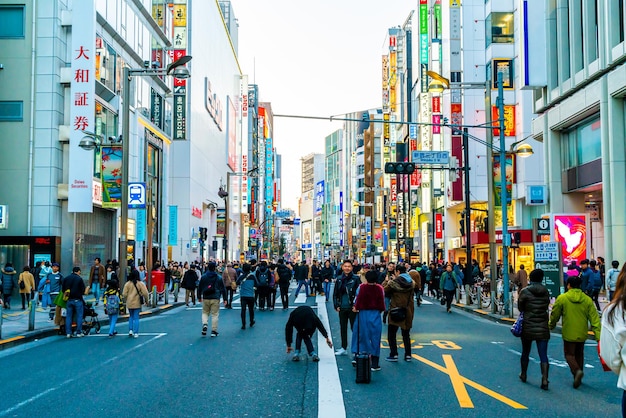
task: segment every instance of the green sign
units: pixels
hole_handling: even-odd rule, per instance
[[[551,297],[556,298],[562,291],[563,270],[560,254],[561,247],[559,243],[555,242],[543,242],[539,243],[535,243],[535,262],[534,269],[542,269],[544,273],[544,279],[543,284],[547,287]]]

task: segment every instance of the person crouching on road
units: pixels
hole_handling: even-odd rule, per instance
[[[207,270],[201,278],[198,288],[198,299],[202,301],[202,335],[207,335],[209,313],[211,317],[211,337],[218,337],[219,308],[220,298],[223,292],[223,282],[216,272],[216,262],[209,262],[207,265]]]
[[[242,275],[238,278],[236,283],[240,286],[240,296],[242,329],[246,329],[246,323],[245,319],[246,313],[247,309],[249,312],[250,327],[253,327],[255,323],[254,316],[254,295],[256,284],[256,278],[255,274],[251,272],[251,265],[245,262],[242,267]]]
[[[377,283],[378,276],[378,272],[374,270],[369,270],[365,275],[366,283],[359,286],[352,311],[357,313],[355,321],[357,333],[356,338],[353,336],[351,344],[352,353],[355,355],[360,351],[369,353],[372,357],[371,371],[379,371],[381,368],[379,363],[380,355],[380,346],[382,330],[382,320],[381,315],[385,310],[385,303],[383,287]],[[356,356],[352,363],[356,365]]]
[[[539,356],[542,376],[541,385],[541,389],[548,390],[548,383],[549,362],[547,352],[548,342],[550,338],[550,333],[548,323],[549,318],[548,311],[550,300],[550,295],[548,290],[542,283],[544,276],[544,271],[540,269],[536,269],[530,272],[530,284],[527,284],[520,292],[518,300],[518,307],[519,311],[524,313],[521,341],[522,343],[522,352],[520,361],[521,365],[521,372],[519,377],[522,382],[526,382],[527,378],[527,371],[529,363],[529,356],[533,341],[536,341],[537,349]]]
[[[396,338],[398,329],[402,329],[402,336],[405,349],[405,361],[411,361],[411,349],[410,332],[412,325],[414,310],[413,298],[414,290],[414,283],[410,276],[406,272],[406,267],[403,265],[397,265],[396,270],[397,275],[392,280],[388,280],[384,285],[385,295],[390,297],[390,303],[389,310],[398,307],[404,307],[406,311],[405,319],[400,321],[394,321],[389,314],[388,319],[388,339],[390,350],[390,354],[385,360],[397,363],[398,357],[398,351]]]
[[[85,289],[85,285],[83,280],[80,276],[81,270],[79,267],[74,267],[71,274],[69,275],[63,280],[61,289],[64,295],[68,292],[68,297],[66,309],[66,337],[68,338],[72,337],[72,322],[74,311],[76,314],[76,337],[82,337],[83,307],[83,296]]]
[[[562,326],[562,335],[565,358],[574,377],[573,386],[576,390],[580,386],[584,375],[584,346],[586,341],[590,323],[597,342],[600,338],[600,322],[598,313],[591,298],[581,291],[582,277],[570,277],[567,284],[568,291],[558,296],[554,304],[550,317],[549,328],[553,330],[561,317],[563,317]]]
[[[300,306],[293,311],[290,315],[285,328],[285,333],[287,349],[286,352],[289,353],[293,350],[291,346],[293,335],[293,328],[297,330],[294,355],[292,361],[299,361],[302,341],[304,341],[306,347],[309,355],[314,362],[319,362],[319,357],[315,351],[311,338],[317,329],[325,337],[327,345],[332,349],[332,343],[324,326],[319,318],[310,306]]]
[[[139,272],[133,268],[130,273],[129,279],[124,286],[123,291],[123,295],[129,314],[129,318],[128,322],[129,328],[129,337],[139,338],[139,315],[142,307],[141,296],[143,296],[145,304],[149,296],[148,291],[144,283],[139,278]]]

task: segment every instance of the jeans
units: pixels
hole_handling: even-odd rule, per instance
[[[300,280],[299,279],[297,288],[295,292],[295,296],[297,297],[301,288],[303,285],[305,286],[306,296],[309,296],[310,294],[309,289],[309,285],[308,280]]]
[[[289,282],[285,282],[287,283],[279,283],[281,297],[281,301],[283,306],[283,309],[288,309],[289,303]]]
[[[217,332],[218,328],[219,314],[219,299],[203,299],[202,314],[202,324],[208,324],[209,313],[211,317],[211,325],[212,331]]]
[[[97,305],[99,301],[100,291],[101,291],[100,287],[100,283],[98,281],[94,281],[92,284],[92,289],[95,300],[95,304]]]
[[[356,317],[356,313],[350,308],[340,308],[339,313],[340,328],[341,342],[341,347],[346,350],[348,345],[347,338],[347,330],[348,320],[350,323],[350,328],[352,332],[354,322]]]
[[[563,341],[564,351],[565,358],[570,368],[572,374],[575,374],[577,370],[583,370],[584,366],[584,342],[575,342]]]
[[[323,289],[325,296],[327,302],[329,299],[331,285],[331,281],[329,280],[323,282]]]
[[[249,312],[249,319],[251,326],[254,322],[254,297],[240,297],[241,307],[241,316],[242,326],[245,326],[246,322],[245,318],[246,314],[246,308]]]
[[[116,329],[116,325],[118,318],[118,314],[114,314],[116,315],[109,315],[110,326],[109,327],[109,335],[113,335]]]
[[[72,334],[72,324],[73,314],[76,313],[76,333],[79,334],[82,332],[83,312],[83,301],[79,299],[71,299],[67,301],[66,312],[66,324],[65,322],[66,330],[66,334]]]
[[[613,300],[613,296],[615,292],[614,290],[608,290],[609,300],[609,302]]]
[[[310,337],[314,334],[315,330],[306,329],[301,332],[299,330],[296,335],[295,346],[296,353],[301,351],[301,344],[303,340],[310,356],[314,353],[314,348]]]
[[[548,344],[548,340],[536,340],[537,349],[541,364],[542,363],[549,363],[547,352]],[[533,340],[529,339],[522,338],[522,350],[521,359],[524,361],[529,361],[529,356],[532,346]]]
[[[399,326],[388,324],[388,339],[390,350],[390,356],[398,356],[398,350],[396,338],[397,333]],[[401,330],[405,352],[405,357],[411,356],[411,348],[410,333],[410,329],[403,329]]]
[[[128,319],[129,331],[133,331],[133,334],[138,334],[139,328],[139,316],[141,309],[142,308],[137,308],[133,309],[129,309],[129,321]]]

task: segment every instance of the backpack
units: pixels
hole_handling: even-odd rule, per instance
[[[269,284],[269,270],[265,270],[264,272],[258,271],[257,270],[258,286],[263,287],[268,286]]]
[[[591,284],[594,291],[599,290],[600,290],[602,286],[602,282],[601,275],[599,271],[596,271],[592,272]]]
[[[107,315],[117,315],[119,312],[120,303],[120,299],[118,295],[115,293],[106,296],[106,311]]]
[[[214,279],[212,282],[208,283],[206,288],[202,291],[203,298],[207,298],[207,297],[212,295],[216,293],[216,285],[217,279]]]

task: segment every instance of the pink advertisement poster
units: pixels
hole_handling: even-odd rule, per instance
[[[588,242],[587,218],[585,214],[570,214],[566,215],[554,215],[554,236],[556,241],[561,243],[563,261],[565,266],[572,261],[576,261],[579,266],[581,260],[588,258],[587,246]]]

